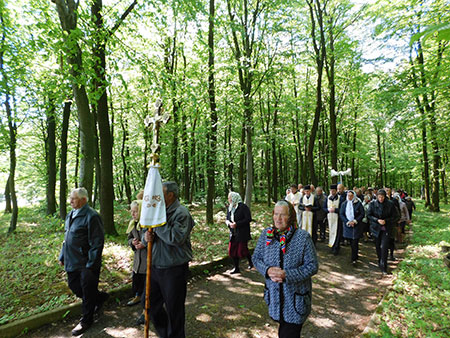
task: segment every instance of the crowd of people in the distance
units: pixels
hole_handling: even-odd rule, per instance
[[[351,264],[356,265],[358,260],[359,240],[375,242],[379,268],[383,274],[388,274],[388,268],[387,259],[394,261],[395,242],[402,244],[405,232],[405,226],[410,223],[415,206],[414,202],[407,192],[401,189],[397,190],[386,187],[382,188],[375,188],[355,187],[348,189],[342,184],[331,184],[328,196],[320,186],[316,188],[312,185],[293,184],[286,191],[285,200],[291,203],[296,210],[298,227],[307,231],[310,235],[314,243],[326,240],[326,229],[328,229],[328,245],[334,255],[338,255],[342,245],[351,245]]]

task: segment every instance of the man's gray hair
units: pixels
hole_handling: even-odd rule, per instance
[[[83,187],[79,187],[81,188],[76,188],[72,190],[71,194],[77,194],[78,198],[83,199],[83,198],[87,200],[88,200],[88,194],[87,190]]]
[[[165,187],[167,193],[171,192],[173,193],[175,198],[178,199],[179,197],[179,188],[177,183],[173,181],[163,182],[163,187]]]

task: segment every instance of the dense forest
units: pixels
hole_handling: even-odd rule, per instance
[[[213,204],[224,200],[230,189],[240,192],[249,205],[253,201],[270,203],[280,198],[290,183],[310,183],[327,187],[339,178],[330,176],[330,171],[351,169],[352,174],[343,178],[347,186],[390,186],[404,189],[417,197],[423,192],[429,210],[438,211],[440,201],[447,201],[449,154],[450,60],[449,55],[450,23],[450,4],[444,0],[426,1],[268,0],[150,1],[0,0],[0,96],[0,184],[6,212],[11,212],[10,233],[16,229],[20,201],[43,203],[48,215],[66,216],[68,191],[77,186],[87,187],[93,205],[100,209],[107,233],[114,234],[114,201],[130,202],[144,185],[151,152],[152,133],[143,121],[153,114],[155,102],[160,98],[164,112],[170,114],[170,121],[160,129],[162,179],[178,181],[184,201],[206,203],[208,223],[213,221]]]

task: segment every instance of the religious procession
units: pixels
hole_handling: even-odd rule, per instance
[[[233,263],[233,268],[227,272],[231,275],[241,274],[241,261],[246,260],[248,270],[257,270],[265,280],[264,298],[270,318],[278,324],[278,337],[286,338],[301,337],[302,328],[310,313],[314,297],[314,285],[311,278],[319,271],[320,267],[317,256],[317,242],[326,243],[329,255],[339,256],[343,245],[351,247],[351,257],[341,257],[355,268],[359,263],[359,241],[372,242],[377,258],[376,263],[382,275],[390,274],[388,261],[396,261],[395,253],[396,245],[402,245],[406,226],[410,224],[415,205],[411,197],[402,189],[354,187],[350,189],[341,184],[331,184],[328,195],[321,186],[293,184],[286,190],[286,196],[274,204],[272,215],[273,224],[262,231],[252,254],[247,244],[251,239],[251,211],[237,192],[229,192],[225,225],[229,228],[228,254]],[[126,305],[143,307],[142,313],[136,320],[136,325],[145,325],[144,334],[148,337],[151,322],[158,337],[186,337],[186,314],[185,305],[190,262],[193,256],[191,238],[195,223],[188,209],[180,203],[178,183],[169,181],[162,182],[159,172],[158,153],[154,153],[145,188],[130,205],[131,219],[127,231],[129,245],[134,253],[132,272],[132,296]],[[87,332],[94,322],[94,318],[109,295],[98,290],[101,255],[104,240],[101,228],[101,218],[87,203],[87,194],[84,188],[72,190],[71,199],[72,210],[66,221],[66,236],[59,260],[67,272],[69,286],[74,293],[83,300],[83,316],[72,332],[73,337]],[[80,230],[72,230],[81,226],[86,227],[86,232],[80,237]],[[83,247],[90,248],[83,252]]]

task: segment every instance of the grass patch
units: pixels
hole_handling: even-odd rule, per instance
[[[0,251],[0,284],[2,288],[0,295],[0,325],[73,302],[77,299],[67,286],[66,274],[59,265],[57,261],[64,236],[64,222],[56,218],[44,216],[45,210],[40,207],[35,206],[20,208],[18,225],[15,233],[7,235],[10,219],[10,214],[0,214],[0,240],[2,244]],[[133,253],[128,246],[125,234],[130,217],[126,204],[116,203],[115,208],[115,219],[116,229],[119,235],[106,237],[100,279],[100,288],[107,291],[130,282]],[[216,216],[214,225],[205,226],[206,208],[202,205],[196,205],[189,208],[197,224],[192,231],[192,242],[194,257],[192,264],[197,264],[226,256],[227,252],[229,233],[225,223],[225,212],[215,209]],[[248,245],[254,247],[262,229],[271,223],[271,209],[262,204],[255,204],[252,208],[252,214],[254,221],[251,226],[253,239]]]
[[[450,206],[444,204],[440,213],[433,213],[425,211],[420,200],[418,204],[419,210],[414,214],[413,235],[407,250],[405,259],[400,263],[396,271],[392,289],[386,297],[382,305],[381,322],[378,332],[369,334],[368,337],[450,337],[450,270],[443,262],[444,254],[441,250],[441,243],[450,243]]]

